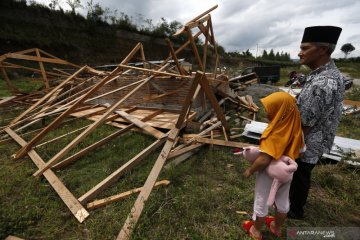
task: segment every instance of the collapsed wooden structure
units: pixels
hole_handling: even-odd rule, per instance
[[[13,95],[11,98],[3,99],[0,103],[0,105],[9,101],[13,102],[26,102],[27,99],[38,98],[65,79],[74,71],[75,71],[81,67],[79,66],[59,58],[38,48],[34,48],[16,52],[7,53],[0,56],[0,69],[2,77],[6,84],[8,91]],[[25,94],[22,90],[17,88],[9,76],[8,72],[14,70],[21,71],[24,73],[32,73],[31,81],[38,81],[42,82],[43,88],[30,94]],[[59,66],[68,68],[68,72],[59,68]]]
[[[43,175],[79,222],[83,222],[89,215],[89,210],[110,202],[110,199],[90,202],[132,168],[151,153],[162,146],[162,150],[156,160],[142,188],[136,189],[112,198],[120,199],[124,196],[136,192],[140,192],[119,234],[117,239],[128,239],[140,217],[146,201],[155,185],[168,184],[163,182],[155,183],[167,159],[183,156],[189,157],[192,150],[196,149],[206,144],[215,144],[233,147],[243,147],[249,144],[229,141],[227,135],[229,128],[227,118],[222,110],[214,92],[224,97],[222,102],[228,99],[256,113],[257,109],[250,98],[238,98],[235,92],[229,89],[229,83],[226,76],[218,70],[219,59],[217,53],[210,12],[218,6],[215,6],[187,23],[175,34],[186,33],[188,37],[188,41],[175,50],[168,39],[169,55],[160,65],[150,69],[145,56],[142,44],[138,43],[123,61],[112,72],[98,71],[88,66],[79,67],[77,71],[70,75],[55,87],[49,88],[47,93],[20,115],[12,120],[9,125],[1,129],[22,147],[13,155],[16,160],[28,155],[39,169],[33,175],[37,177]],[[154,142],[139,153],[81,196],[76,198],[52,170],[66,167],[86,154],[130,130],[136,130],[154,137]],[[191,123],[197,113],[202,111],[202,123],[214,112],[217,119],[209,123],[209,127],[187,139],[184,143],[179,143],[179,136],[183,128]],[[93,121],[88,125],[69,133],[48,141],[42,142],[46,135],[62,124],[72,121],[75,117],[84,117]],[[77,134],[67,146],[45,161],[35,150],[38,146],[50,143],[77,131]],[[98,127],[104,124],[109,124],[120,129],[108,136],[68,156],[71,151]],[[198,71],[194,74],[186,72],[178,62],[178,54],[189,45],[192,49],[198,66]],[[51,121],[44,128],[36,129],[36,135],[29,141],[25,141],[21,135],[24,131],[43,119],[51,117]],[[208,47],[212,47],[216,59],[213,73],[205,73]],[[201,36],[205,37],[202,56],[200,56],[195,40]],[[137,54],[144,63],[142,68],[128,65]],[[213,139],[212,130],[220,128],[225,140]],[[45,62],[44,58],[37,56],[38,62]],[[2,68],[9,66],[1,60]],[[197,33],[193,34],[192,29],[200,29]],[[211,134],[212,138],[206,138],[205,135]],[[45,85],[49,85],[44,77]],[[31,61],[34,57],[27,57]],[[170,59],[174,64],[170,64]]]

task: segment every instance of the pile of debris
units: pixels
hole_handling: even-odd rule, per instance
[[[217,7],[217,5],[188,22],[176,34],[186,33],[189,40],[176,50],[168,39],[169,57],[156,66],[147,64],[142,44],[138,43],[125,59],[111,71],[100,71],[87,66],[79,67],[52,56],[53,60],[40,56],[43,51],[35,49],[36,56],[24,55],[33,51],[28,50],[14,54],[5,54],[1,59],[2,70],[10,67],[3,60],[10,57],[21,57],[26,60],[39,62],[40,70],[33,71],[41,73],[45,84],[45,88],[30,107],[0,129],[2,143],[13,139],[22,147],[13,155],[16,160],[28,155],[39,169],[32,176],[44,176],[79,222],[83,222],[89,215],[89,210],[111,203],[136,192],[140,193],[119,234],[117,239],[128,239],[139,219],[145,203],[154,187],[169,183],[156,181],[167,159],[174,159],[170,164],[177,164],[194,154],[200,147],[207,144],[241,148],[250,145],[229,140],[228,134],[230,130],[228,118],[220,106],[226,101],[230,101],[243,111],[248,111],[253,118],[243,117],[253,121],[259,109],[250,95],[239,96],[240,86],[230,83],[226,75],[217,71],[219,63],[210,12]],[[78,159],[130,130],[134,130],[152,136],[155,141],[81,196],[75,197],[53,170],[63,169]],[[136,189],[103,199],[93,201],[97,196],[150,154],[162,146],[162,149],[142,188]],[[119,128],[115,132],[76,152],[75,147],[103,123]],[[43,139],[51,132],[55,132],[58,126],[71,123],[80,117],[92,120],[91,124],[46,141]],[[52,143],[70,135],[76,136],[53,156],[46,160],[36,151],[37,147]],[[181,51],[188,46],[192,47],[198,70],[195,74],[187,71],[179,64],[178,56]],[[63,72],[52,74],[43,67],[42,62],[67,64],[77,68],[71,73]],[[216,60],[215,72],[205,73],[208,46],[212,48],[211,52]],[[201,36],[204,37],[203,56],[201,59],[195,40]],[[195,127],[197,133],[181,135],[184,127]],[[143,61],[143,66],[133,66],[129,62],[137,56]],[[0,101],[1,107],[13,103],[14,99],[7,98]],[[16,93],[9,79],[5,77],[8,87]],[[29,141],[24,141],[24,135],[35,134]],[[49,76],[60,77],[51,83]],[[35,128],[39,122],[43,122],[43,127]],[[200,29],[196,34],[191,33],[194,28]]]

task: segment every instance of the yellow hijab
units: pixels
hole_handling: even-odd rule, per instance
[[[278,160],[283,154],[295,160],[299,155],[299,150],[305,145],[302,133],[300,114],[297,107],[295,98],[285,92],[276,92],[260,100],[264,106],[264,107],[270,122],[260,138],[260,150]]]

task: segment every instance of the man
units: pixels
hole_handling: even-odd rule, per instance
[[[311,179],[311,172],[317,163],[322,154],[330,151],[335,137],[335,133],[340,121],[342,105],[345,90],[343,77],[335,65],[331,57],[342,29],[334,26],[314,26],[305,28],[305,29],[298,56],[300,57],[300,64],[306,65],[312,70],[307,77],[303,88],[298,97],[297,101],[301,117],[306,146],[306,150],[303,156],[299,159],[297,159],[298,169],[294,174],[290,190],[290,210],[287,216],[290,218],[301,219],[305,216],[303,208],[307,200]]]

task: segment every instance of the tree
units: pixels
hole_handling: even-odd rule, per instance
[[[263,50],[262,59],[268,59],[268,54],[266,50],[265,49]]]
[[[275,55],[273,49],[271,49],[269,53],[268,58],[271,60],[275,60]]]
[[[66,0],[66,3],[70,6],[71,10],[71,13],[75,14],[75,10],[78,8],[82,7],[81,2],[80,4],[80,0]]]
[[[347,58],[347,57],[351,52],[355,50],[355,48],[351,43],[347,43],[345,44],[341,47],[341,51],[344,52],[345,58]]]
[[[59,0],[51,0],[49,4],[49,8],[53,10],[55,10],[56,7],[61,5],[59,5]]]

